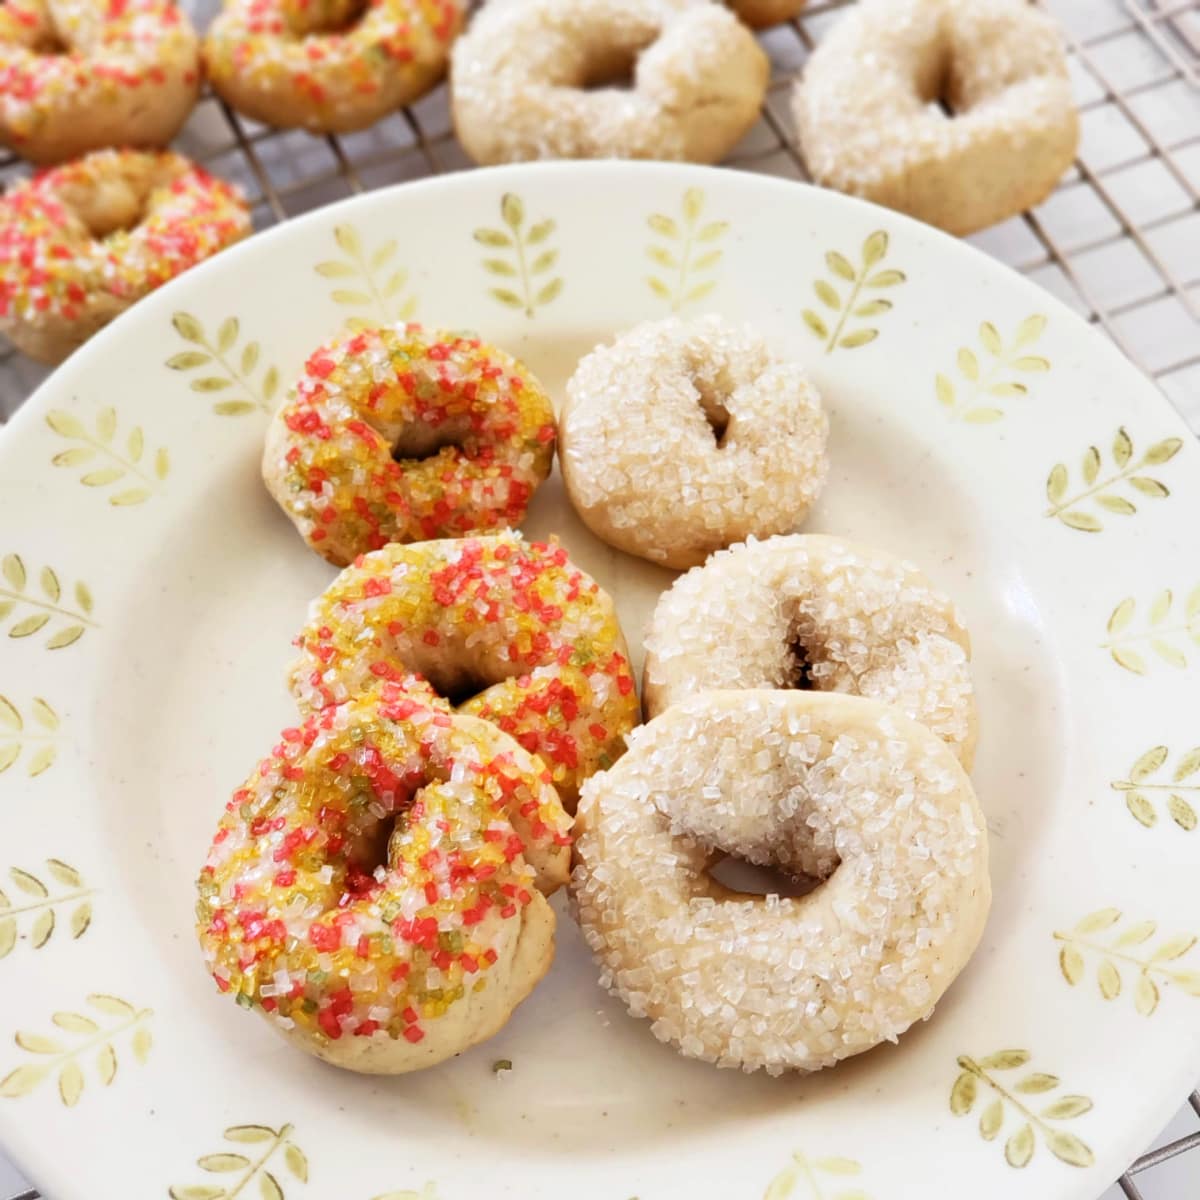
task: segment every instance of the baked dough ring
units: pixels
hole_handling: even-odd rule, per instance
[[[342,572],[311,607],[308,621],[297,640],[301,655],[290,672],[290,686],[302,710],[321,709],[360,694],[382,679],[404,684],[412,693],[449,710],[448,698],[464,712],[492,721],[545,763],[556,788],[572,811],[581,781],[618,758],[640,712],[626,644],[611,598],[555,544],[528,543],[513,533],[493,536],[388,546]]]
[[[0,5],[0,142],[36,163],[56,163],[105,147],[159,147],[168,144],[196,104],[200,83],[199,44],[187,15],[170,0],[128,0],[105,4],[95,0],[10,0]]]
[[[667,567],[681,569],[701,564],[711,551],[748,538],[792,531],[802,522],[825,482],[828,423],[818,395],[800,364],[777,358],[758,335],[711,315],[688,323],[675,318],[641,325],[585,356],[570,380],[560,420],[560,463],[570,501],[591,531],[609,544]]]
[[[601,982],[683,1055],[749,1071],[816,1070],[895,1038],[930,1013],[978,944],[990,903],[986,826],[970,782],[943,742],[896,710],[859,697],[776,691],[709,692],[685,700],[635,733],[625,757],[585,785],[577,820],[577,864],[572,880],[574,904],[586,939],[601,967]],[[802,898],[735,894],[710,878],[708,868],[721,852],[824,882]]]
[[[547,158],[619,158],[683,160],[705,163],[720,161],[757,119],[768,83],[769,62],[751,34],[728,10],[710,0],[512,0],[485,5],[454,49],[451,80],[454,121],[459,140],[476,163],[487,164]],[[584,90],[619,76],[633,63],[633,90]]]
[[[551,473],[556,432],[551,401],[530,371],[502,350],[465,335],[427,331],[415,324],[346,332],[312,354],[296,387],[281,406],[268,429],[262,463],[264,483],[312,548],[339,567],[392,541],[412,542],[501,528],[519,523],[536,488]]]
[[[313,132],[345,133],[363,129],[425,93],[444,75],[450,44],[462,26],[462,0],[227,0],[204,40],[204,58],[213,89],[234,108],[255,119],[280,128],[302,127]]]
[[[968,234],[1033,207],[1050,194],[1075,157],[1079,134],[1064,51],[1056,21],[1025,0],[861,0],[818,45],[793,93],[793,106],[802,152],[817,183],[873,200],[956,234]],[[930,102],[943,98],[955,115],[950,119],[933,110]]]
[[[968,771],[973,761],[978,718],[970,669],[970,640],[953,603],[912,565],[879,550],[823,535],[792,535],[744,544],[712,556],[706,564],[677,579],[658,601],[647,637],[642,699],[649,718],[690,695],[712,689],[798,687],[859,694],[895,706],[945,740]]]
[[[57,363],[144,295],[252,232],[248,207],[240,192],[176,153],[103,149],[17,184],[0,199],[0,328],[22,352],[42,362]]]
[[[198,883],[197,932],[217,985],[311,1053],[338,1066],[366,1073],[396,1074],[433,1065],[493,1035],[540,980],[552,961],[555,916],[543,896],[567,881],[570,824],[541,765],[493,725],[475,718],[434,711],[389,684],[378,695],[317,714],[289,731],[228,804]]]

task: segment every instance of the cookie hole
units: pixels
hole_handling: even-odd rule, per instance
[[[725,439],[731,420],[731,415],[720,399],[701,387],[698,387],[698,400],[701,410],[711,429],[718,448],[722,448],[725,444]]]
[[[787,666],[785,687],[791,690],[820,690],[815,681],[810,660],[804,647],[798,640],[794,640],[787,647]]]
[[[495,684],[498,680],[485,678],[480,674],[468,668],[462,668],[451,665],[426,664],[428,669],[424,672],[427,681],[439,695],[455,708],[460,706]]]
[[[369,0],[308,0],[298,4],[294,0],[284,6],[288,24],[293,33],[302,36],[340,34],[346,33],[359,23],[371,5]]]
[[[583,74],[579,86],[582,91],[613,91],[628,92],[634,90],[637,55],[623,48],[594,47],[583,67]]]
[[[468,431],[464,422],[447,421],[435,427],[430,425],[417,423],[404,428],[392,443],[392,459],[399,463],[422,461],[436,457],[445,448],[463,449]]]
[[[730,890],[746,896],[776,895],[787,898],[798,898],[809,894],[818,888],[825,880],[808,876],[795,876],[775,868],[753,864],[733,856],[726,856],[708,869],[708,875],[713,881]]]

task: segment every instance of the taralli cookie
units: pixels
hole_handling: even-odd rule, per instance
[[[401,325],[343,334],[310,356],[302,376],[269,427],[262,464],[264,483],[313,549],[338,566],[393,541],[419,541],[508,527],[519,523],[536,488],[551,471],[555,440],[553,409],[544,389],[528,370],[504,352],[475,338]]]
[[[35,163],[55,163],[106,147],[158,147],[166,145],[181,127],[197,101],[200,81],[199,41],[185,13],[171,0],[9,0],[0,5],[0,142]]]
[[[1030,208],[1045,199],[1071,164],[1078,144],[1078,125],[1059,28],[1040,8],[1021,0],[861,0],[819,44],[794,92],[793,105],[801,147],[815,181],[892,207],[956,234],[968,234]],[[931,106],[942,98],[954,115],[948,119]]]
[[[251,232],[249,210],[240,192],[179,155],[167,152],[99,151],[17,185],[0,199],[0,330],[25,354],[47,363],[57,363],[141,297]]]
[[[990,904],[987,837],[983,816],[969,780],[943,742],[893,709],[858,697],[782,692],[710,692],[684,701],[634,734],[629,751],[615,767],[586,783],[579,808],[573,900],[586,939],[602,969],[601,982],[682,1055],[748,1071],[817,1070],[897,1037],[928,1015],[964,966],[980,939]],[[707,869],[723,853],[823,882],[800,898],[738,894],[713,881]]]
[[[460,142],[476,163],[487,164],[545,158],[638,158],[715,162],[723,158],[759,116],[769,75],[768,60],[748,30],[726,9],[711,0],[522,0],[485,5],[454,49],[451,82],[455,128]],[[601,86],[630,72],[634,79],[630,90]]]
[[[349,132],[365,128],[428,91],[445,73],[449,47],[461,27],[464,0],[227,0],[204,40],[203,53],[212,88],[233,107],[259,121],[281,128],[301,127],[316,132]]]
[[[742,21],[753,28],[763,28],[780,23],[794,16],[802,10],[807,0],[725,0]]]
[[[704,565],[679,578],[658,602],[647,637],[643,693],[649,718],[694,694],[711,689],[793,688],[854,693],[892,705],[942,738],[969,771],[977,735],[976,703],[970,671],[970,640],[953,603],[911,564],[869,547],[821,535],[794,535],[745,544],[717,554]]]
[[[759,336],[710,316],[689,323],[675,318],[641,325],[588,355],[571,378],[560,422],[560,460],[567,492],[578,514],[597,536],[616,547],[668,567],[685,568],[702,563],[711,551],[745,539],[794,530],[804,519],[825,480],[828,424],[816,391],[799,365],[776,357]]]
[[[492,721],[545,763],[558,790],[571,809],[583,779],[614,762],[624,749],[624,737],[639,719],[639,706],[626,644],[611,600],[590,577],[572,565],[561,546],[525,542],[516,534],[389,546],[342,573],[311,608],[308,622],[297,640],[302,654],[290,673],[290,685],[302,710],[319,709],[362,693],[380,680],[400,683],[428,702],[434,693],[468,713]]]
[[[432,1065],[493,1035],[543,976],[553,957],[554,914],[543,896],[567,880],[570,823],[542,766],[493,725],[475,718],[433,711],[394,688],[372,698],[326,711],[283,733],[281,741],[230,800],[198,881],[197,931],[217,987],[265,1017],[295,1043],[327,1062],[359,1072],[396,1074]]]

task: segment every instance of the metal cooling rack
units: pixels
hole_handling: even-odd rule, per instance
[[[1083,134],[1079,159],[1052,196],[1036,209],[972,238],[973,243],[1026,274],[1106,332],[1163,391],[1200,435],[1200,0],[1041,0],[1064,23]],[[453,138],[445,87],[363,133],[339,138],[273,130],[245,120],[207,94],[176,144],[215,173],[240,183],[252,202],[256,227],[264,228],[317,206],[376,187],[465,168],[471,165]],[[812,0],[800,18],[762,35],[774,69],[763,116],[728,160],[731,167],[795,179],[807,179],[790,115],[788,92],[812,47],[849,0]],[[1200,1168],[1200,1092],[1195,1092],[1153,1149],[1134,1162],[1103,1200],[1182,1200],[1196,1195]],[[0,418],[12,412],[47,373],[0,344]],[[28,169],[0,153],[0,191]],[[204,25],[215,0],[183,0]],[[11,1184],[0,1159],[0,1197],[21,1185]],[[38,1200],[37,1193],[24,1190],[11,1200]]]

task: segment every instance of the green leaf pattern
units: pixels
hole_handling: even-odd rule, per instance
[[[837,349],[852,349],[864,346],[875,340],[879,335],[877,327],[861,324],[865,320],[885,315],[893,306],[893,302],[877,293],[903,284],[907,278],[902,271],[894,269],[876,269],[886,256],[889,248],[889,235],[883,231],[875,231],[866,238],[861,249],[859,266],[855,267],[848,258],[836,251],[826,252],[825,261],[831,278],[819,278],[813,284],[813,289],[825,312],[807,308],[802,314],[803,321],[812,334],[822,341],[827,354]]]
[[[18,1048],[35,1057],[0,1078],[0,1097],[10,1099],[25,1098],[52,1076],[56,1077],[60,1099],[66,1107],[75,1107],[84,1092],[87,1078],[82,1064],[90,1059],[93,1068],[104,1087],[111,1084],[117,1072],[118,1063],[117,1046],[126,1034],[130,1034],[129,1047],[138,1063],[145,1063],[153,1044],[149,1024],[154,1013],[149,1008],[139,1009],[124,999],[103,993],[93,993],[86,998],[92,1013],[73,1011],[55,1012],[51,1019],[58,1032],[49,1036],[21,1030],[13,1038]]]
[[[305,1153],[295,1141],[293,1125],[285,1124],[277,1128],[268,1125],[247,1124],[228,1127],[222,1134],[227,1148],[201,1156],[196,1162],[197,1168],[211,1178],[209,1182],[173,1186],[167,1191],[171,1200],[231,1200],[256,1193],[263,1200],[287,1200],[283,1182],[308,1183],[309,1165]]]
[[[351,223],[334,227],[334,239],[343,257],[317,263],[315,271],[334,285],[329,294],[335,304],[357,311],[346,322],[349,328],[356,330],[408,321],[415,315],[418,299],[409,290],[409,272],[395,263],[399,242],[392,238],[368,251],[358,230]]]
[[[60,732],[60,718],[51,705],[41,697],[35,697],[29,705],[27,719],[10,699],[0,694],[0,773],[6,772],[18,762],[25,751],[29,751],[23,763],[27,776],[36,777],[49,769],[56,762]]]
[[[798,1150],[792,1154],[792,1161],[770,1181],[762,1200],[869,1200],[869,1195],[856,1184],[862,1172],[862,1168],[858,1161],[849,1158],[833,1156],[810,1158]]]
[[[1171,821],[1184,832],[1194,831],[1198,823],[1197,805],[1200,801],[1200,747],[1192,748],[1180,756],[1172,767],[1167,765],[1171,753],[1166,745],[1158,745],[1149,749],[1134,762],[1126,777],[1111,782],[1112,789],[1123,794],[1128,811],[1139,823],[1148,828],[1153,827],[1159,819],[1160,806],[1164,806]]]
[[[1176,456],[1184,442],[1176,436],[1153,443],[1141,456],[1135,456],[1133,439],[1123,426],[1114,437],[1109,453],[1112,466],[1106,469],[1103,455],[1097,445],[1089,446],[1082,456],[1079,474],[1082,486],[1072,487],[1070,468],[1064,462],[1057,463],[1048,474],[1046,489],[1049,506],[1043,514],[1074,530],[1092,533],[1101,532],[1105,526],[1099,514],[1131,516],[1137,513],[1142,498],[1157,500],[1168,498],[1169,488],[1148,471],[1167,463]]]
[[[533,318],[538,309],[550,303],[562,293],[564,282],[562,276],[554,273],[560,252],[550,244],[557,227],[555,220],[543,219],[527,225],[525,204],[521,197],[512,192],[501,197],[500,212],[504,228],[478,227],[473,234],[475,241],[490,253],[480,262],[486,273],[503,282],[488,289],[488,295],[506,307],[524,312],[527,317]]]
[[[684,192],[679,219],[660,213],[654,213],[646,221],[657,240],[646,248],[646,254],[657,270],[645,280],[652,292],[675,312],[706,298],[718,285],[713,273],[723,257],[723,251],[718,244],[729,232],[729,223],[721,220],[703,220],[706,198],[702,189],[692,188]]]
[[[978,348],[959,347],[954,372],[937,374],[935,378],[935,395],[950,417],[972,424],[989,424],[1003,419],[1005,412],[1003,405],[1007,400],[1028,395],[1030,384],[1026,378],[1050,370],[1051,364],[1047,358],[1029,352],[1029,348],[1041,338],[1048,319],[1037,313],[1021,321],[1007,345],[994,323],[984,321],[979,329]]]
[[[1179,603],[1173,590],[1167,589],[1155,594],[1142,617],[1136,597],[1127,597],[1119,602],[1110,615],[1107,625],[1108,639],[1099,643],[1118,665],[1134,674],[1147,675],[1155,663],[1163,663],[1180,671],[1189,667],[1189,650],[1200,645],[1200,585],[1196,585]]]
[[[170,473],[169,451],[161,447],[149,455],[141,426],[134,426],[119,444],[117,438],[119,419],[114,407],[100,408],[91,430],[75,414],[64,410],[50,410],[45,421],[52,431],[73,445],[54,455],[51,461],[55,467],[74,469],[84,468],[79,480],[83,485],[98,489],[107,489],[108,503],[115,508],[141,505],[155,493]]]
[[[1190,953],[1197,943],[1197,937],[1188,933],[1159,937],[1157,923],[1153,921],[1128,922],[1118,908],[1106,908],[1089,913],[1069,931],[1056,931],[1053,936],[1060,945],[1059,966],[1064,979],[1074,987],[1086,977],[1089,956],[1096,962],[1096,985],[1104,1000],[1114,1000],[1124,992],[1131,994],[1136,1012],[1145,1017],[1154,1014],[1160,1001],[1162,985],[1169,984],[1190,996],[1200,996],[1200,970],[1175,967],[1176,963]]]
[[[49,886],[37,875],[18,867],[10,867],[8,875],[12,890],[10,894],[0,887],[0,960],[5,958],[17,947],[22,923],[29,943],[36,951],[46,945],[60,926],[60,911],[70,907],[65,923],[72,939],[79,939],[91,925],[93,888],[87,887],[78,870],[61,860],[48,859],[46,868],[53,887]]]
[[[1085,1096],[1058,1092],[1061,1085],[1058,1077],[1039,1071],[1024,1071],[1032,1056],[1024,1049],[1006,1049],[978,1059],[963,1055],[957,1059],[959,1071],[952,1086],[949,1101],[951,1112],[960,1117],[969,1115],[982,1103],[979,1119],[979,1136],[990,1142],[1006,1131],[1004,1158],[1011,1168],[1025,1168],[1035,1155],[1039,1135],[1054,1157],[1074,1167],[1089,1167],[1094,1161],[1093,1151],[1074,1133],[1058,1124],[1089,1113],[1093,1103]],[[1031,1099],[1058,1091],[1049,1101]]]
[[[7,632],[11,639],[24,639],[47,629],[49,634],[44,644],[47,649],[60,649],[71,645],[80,639],[89,628],[96,628],[97,624],[92,618],[93,600],[91,592],[84,582],[76,582],[73,591],[73,601],[66,596],[59,576],[51,567],[45,566],[37,574],[36,587],[31,586],[30,574],[23,559],[17,554],[8,554],[0,558],[0,622],[15,617]]]
[[[177,334],[194,348],[182,351],[167,359],[166,366],[177,372],[194,375],[189,384],[192,391],[215,396],[213,411],[221,416],[240,416],[257,411],[270,412],[279,388],[279,371],[273,364],[259,373],[262,357],[260,343],[253,341],[242,343],[240,320],[236,317],[228,317],[221,322],[215,335],[211,336],[197,317],[187,312],[175,312],[171,322]]]

